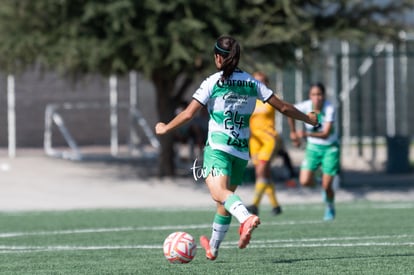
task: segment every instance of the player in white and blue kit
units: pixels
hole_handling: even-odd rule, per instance
[[[204,236],[200,238],[201,245],[206,251],[206,257],[210,260],[215,260],[218,254],[218,249],[228,230],[233,216],[241,223],[239,231],[240,236],[238,247],[242,249],[248,245],[250,240],[252,231],[260,224],[260,218],[249,213],[239,196],[234,193],[238,185],[242,183],[245,168],[249,159],[248,141],[250,136],[249,125],[250,117],[254,111],[256,99],[267,102],[280,112],[295,119],[301,120],[312,125],[317,125],[318,121],[315,114],[311,113],[307,115],[299,111],[292,105],[276,97],[270,89],[247,73],[238,68],[240,56],[240,47],[237,41],[229,36],[220,36],[214,46],[214,59],[218,72],[205,79],[193,95],[193,99],[186,108],[168,123],[157,123],[155,130],[158,135],[166,134],[192,119],[203,106],[207,106],[210,117],[209,122],[208,137],[204,151],[203,174],[211,195],[217,206],[217,211],[214,218],[212,234],[210,239]]]

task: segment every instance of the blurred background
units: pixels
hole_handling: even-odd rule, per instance
[[[328,97],[340,108],[338,117],[342,146],[342,162],[349,160],[357,167],[362,165],[374,172],[382,171],[391,174],[412,173],[413,161],[411,146],[414,133],[414,113],[410,111],[410,102],[414,102],[414,9],[412,0],[384,0],[356,1],[336,0],[304,1],[230,0],[224,1],[178,0],[174,1],[124,0],[115,1],[77,0],[34,1],[0,0],[0,147],[4,158],[19,158],[19,150],[30,148],[42,149],[47,156],[72,160],[99,159],[131,160],[144,159],[156,164],[158,176],[173,176],[177,174],[177,146],[174,134],[159,138],[154,136],[153,129],[157,121],[169,121],[183,101],[189,100],[202,79],[214,71],[212,46],[216,38],[222,34],[229,34],[237,38],[242,46],[241,68],[247,71],[263,70],[270,76],[271,88],[293,103],[307,98],[308,87],[312,82],[321,81],[326,85]],[[277,127],[289,146],[287,119],[278,114]]]

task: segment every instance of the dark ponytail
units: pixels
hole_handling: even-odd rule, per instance
[[[240,46],[238,42],[233,38],[229,36],[220,36],[217,40],[214,47],[214,53],[219,55],[223,57],[223,61],[221,69],[223,73],[221,80],[222,82],[230,77],[237,67],[239,62],[240,56]]]

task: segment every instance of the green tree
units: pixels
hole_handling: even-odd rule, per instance
[[[157,96],[157,108],[160,121],[168,121],[173,117],[175,107],[197,75],[208,69],[212,70],[212,44],[220,34],[231,34],[241,41],[244,52],[244,65],[254,65],[262,61],[270,59],[279,64],[293,59],[295,49],[299,47],[306,51],[314,50],[318,42],[334,37],[362,42],[369,35],[386,39],[396,39],[404,23],[399,21],[404,10],[412,7],[411,0],[380,1],[314,0],[213,0],[209,1],[197,0],[59,0],[0,0],[0,64],[4,70],[15,72],[36,64],[48,69],[81,75],[91,73],[124,75],[133,69],[142,73],[155,85]],[[172,136],[161,137],[160,176],[174,175]]]

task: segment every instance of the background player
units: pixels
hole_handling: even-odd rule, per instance
[[[335,123],[336,110],[333,104],[326,100],[325,86],[321,83],[312,84],[309,90],[309,100],[294,105],[303,112],[314,112],[318,115],[318,120],[321,124],[321,127],[315,127],[305,124],[305,130],[297,131],[294,119],[288,118],[289,125],[291,130],[290,137],[292,141],[296,146],[300,146],[301,138],[306,138],[307,143],[305,154],[305,159],[302,161],[299,179],[301,184],[305,186],[313,186],[316,184],[314,174],[317,169],[321,166],[322,174],[323,197],[326,205],[324,217],[324,220],[333,220],[335,216],[334,200],[335,196],[332,186],[333,180],[339,171],[340,157],[340,151],[337,130]]]
[[[281,144],[276,144],[282,141],[278,134],[275,127],[275,109],[270,105],[257,99],[255,109],[250,119],[250,132],[249,147],[251,159],[254,165],[255,173],[255,191],[252,205],[247,207],[250,212],[257,215],[259,212],[259,205],[264,193],[266,193],[272,207],[272,213],[275,215],[282,214],[282,209],[278,202],[274,182],[272,181],[271,170],[271,163],[272,157],[275,153],[284,157],[284,162],[288,161],[291,177],[293,177],[293,168],[289,156]],[[253,73],[253,77],[267,86],[269,86],[269,81],[267,75],[261,71]],[[289,179],[294,181],[292,178]]]

